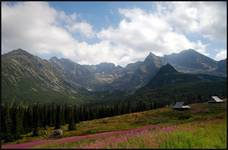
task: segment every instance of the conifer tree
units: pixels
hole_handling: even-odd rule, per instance
[[[6,118],[6,108],[1,105],[1,123],[0,128],[1,126],[1,130],[0,130],[2,134],[1,133],[1,138],[5,137],[4,136],[3,134],[7,133],[6,132],[6,122],[5,124]]]
[[[33,136],[37,136],[38,134],[38,108],[36,104],[35,107],[34,105],[32,109],[33,115],[32,114],[33,120],[32,124],[33,128],[32,134]]]
[[[57,106],[56,114],[55,125],[55,129],[60,129],[61,124],[60,113],[60,105]]]
[[[5,141],[11,141],[12,139],[12,130],[13,124],[10,112],[10,110],[9,106],[6,106],[5,111],[5,128],[6,126],[5,131],[5,137],[4,135]]]
[[[74,110],[71,108],[70,107],[69,119],[70,117],[68,129],[71,130],[75,130],[76,128],[74,117],[74,113],[73,115]]]

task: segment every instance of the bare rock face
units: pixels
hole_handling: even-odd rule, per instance
[[[55,130],[53,130],[49,137],[50,138],[61,138],[63,135],[63,130],[59,129]]]

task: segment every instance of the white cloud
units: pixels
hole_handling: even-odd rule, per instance
[[[147,13],[140,9],[120,9],[119,12],[123,15],[123,19],[120,23],[118,27],[114,29],[111,27],[105,29],[98,33],[98,37],[103,40],[107,40],[116,45],[118,45],[123,48],[133,49],[136,51],[144,54],[144,58],[149,51],[151,51],[157,54],[169,54],[174,52],[178,52],[184,49],[193,48],[201,52],[202,53],[206,53],[206,45],[201,43],[200,41],[196,42],[190,41],[184,34],[178,33],[173,31],[173,27],[168,24],[165,19],[159,17],[155,14]]]
[[[2,10],[2,48],[3,52],[14,49],[21,48],[28,50],[34,53],[50,53],[56,51],[60,51],[63,49],[73,49],[75,41],[74,39],[67,31],[60,27],[56,26],[56,20],[58,13],[55,9],[49,7],[48,3],[38,2],[28,2],[24,3],[18,3],[13,6],[8,5],[3,3]]]
[[[222,50],[218,50],[220,51],[216,54],[215,59],[219,61],[219,60],[223,60],[223,59],[227,58],[227,50],[223,49]]]
[[[76,62],[84,64],[96,64],[102,62],[112,62],[116,64],[123,65],[140,60],[143,60],[150,51],[158,55],[168,54],[191,48],[195,49],[202,53],[207,54],[207,44],[197,41],[197,42],[189,40],[185,34],[187,32],[199,32],[207,37],[220,38],[224,35],[223,26],[226,26],[224,19],[222,24],[221,29],[217,29],[217,22],[221,21],[220,18],[214,19],[212,23],[206,21],[209,19],[201,21],[199,16],[203,17],[206,13],[202,16],[197,6],[189,5],[184,4],[184,8],[178,8],[176,4],[168,3],[165,5],[158,5],[158,12],[146,12],[141,9],[119,9],[119,12],[122,18],[117,27],[110,26],[100,31],[95,32],[92,25],[78,16],[81,14],[67,14],[63,11],[58,11],[45,2],[19,2],[12,6],[2,2],[2,52],[4,53],[14,49],[21,48],[38,55],[43,54],[55,55],[57,53]],[[73,33],[79,33],[87,38],[93,38],[96,36],[100,41],[94,44],[89,44],[85,41],[81,43]],[[213,17],[224,13],[219,12],[219,10],[215,10],[215,15]],[[165,15],[168,11],[172,20],[169,20]],[[212,30],[214,26],[218,31],[218,33]],[[200,6],[200,7],[204,7],[204,3]],[[219,4],[216,8],[221,7]],[[212,10],[209,14],[213,14]]]
[[[211,40],[221,40],[226,41],[226,35],[227,31],[226,26],[227,13],[226,9],[226,2],[167,2],[165,3],[158,3],[157,8],[159,16],[163,18],[172,25],[175,26],[176,31],[182,31],[186,33],[190,32],[203,34],[202,35],[205,37],[210,39]]]
[[[93,29],[92,25],[91,25],[85,21],[79,21],[79,15],[75,13],[74,13],[70,15],[66,15],[65,12],[61,11],[60,13],[59,11],[59,16],[58,16],[61,21],[66,29],[71,33],[77,33],[77,32],[82,34],[83,35],[87,37],[93,37],[95,34],[93,30]]]
[[[129,51],[121,51],[119,47],[111,44],[109,41],[101,41],[97,43],[89,45],[88,43],[84,42],[79,42],[76,38],[71,35],[73,34],[66,29],[67,25],[78,25],[80,30],[87,35],[94,34],[92,30],[90,25],[83,27],[85,25],[85,21],[77,22],[77,14],[73,14],[67,15],[63,12],[59,12],[48,5],[48,3],[40,2],[25,2],[21,3],[18,3],[13,6],[10,6],[3,2],[2,11],[2,53],[5,53],[9,51],[14,49],[21,48],[26,50],[33,54],[55,54],[57,53],[62,55],[62,57],[68,58],[76,62],[86,64],[94,64],[106,61],[121,64],[125,64],[129,62],[129,60],[121,58],[128,54]],[[59,26],[62,24],[64,26]]]
[[[92,37],[94,34],[92,27],[90,24],[83,22],[79,23],[76,23],[70,26],[67,26],[67,29],[71,32],[80,32],[87,37]]]
[[[87,36],[92,33],[92,27],[84,22],[76,22],[76,13],[68,16],[63,12],[59,12],[49,6],[48,3],[42,2],[27,2],[25,3],[18,3],[13,6],[9,6],[7,3],[3,3],[2,10],[2,52],[4,53],[14,49],[21,48],[29,51],[34,54],[44,54],[59,53],[64,57],[71,58],[72,60],[80,62],[81,60],[80,55],[76,55],[82,51],[78,49],[80,43],[73,37],[71,33],[67,31],[64,27],[58,26],[64,20],[66,25],[71,23],[75,26],[80,25],[80,31]],[[91,30],[87,30],[88,27]],[[85,27],[82,26],[85,25]]]

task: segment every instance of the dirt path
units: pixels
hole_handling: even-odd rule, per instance
[[[30,142],[17,144],[8,144],[2,145],[2,148],[7,149],[7,148],[14,149],[21,149],[30,148],[41,145],[45,144],[53,144],[55,143],[60,144],[70,142],[75,142],[79,141],[83,139],[94,138],[99,138],[106,137],[104,138],[110,137],[114,135],[120,135],[131,134],[142,132],[150,129],[154,129],[160,127],[156,125],[148,125],[143,127],[137,128],[124,130],[114,131],[100,133],[87,135],[77,136],[67,137],[59,139],[49,140],[38,140]]]

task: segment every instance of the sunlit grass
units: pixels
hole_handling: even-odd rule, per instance
[[[176,125],[164,126],[157,126],[158,128],[151,130],[152,129],[146,130],[140,133],[136,132],[133,132],[129,134],[118,135],[114,135],[104,138],[98,138],[84,139],[76,142],[72,142],[60,144],[50,144],[42,145],[37,148],[166,148],[222,148],[226,148],[226,138],[227,140],[226,128],[227,126],[224,118],[222,119],[218,119],[202,121],[197,121],[180,124]]]
[[[190,106],[193,108],[189,111],[174,111],[170,108],[164,108],[134,113],[94,120],[81,122],[76,125],[76,130],[72,131],[68,131],[67,124],[61,127],[64,133],[64,137],[74,136],[79,135],[92,134],[109,131],[122,130],[135,128],[140,127],[147,125],[158,125],[160,129],[156,129],[152,131],[148,131],[145,133],[137,135],[133,133],[133,136],[125,135],[127,136],[115,137],[111,136],[106,138],[88,139],[83,139],[79,141],[75,142],[70,142],[61,144],[55,143],[46,144],[38,146],[40,148],[70,148],[91,147],[120,148],[164,148],[169,148],[173,141],[169,137],[177,138],[184,137],[182,142],[189,143],[190,139],[194,138],[196,139],[200,137],[205,134],[217,139],[213,139],[209,137],[202,140],[198,140],[192,143],[186,145],[190,147],[196,146],[200,147],[200,144],[196,142],[201,142],[210,143],[209,140],[217,140],[217,146],[208,144],[207,143],[208,147],[223,147],[222,143],[225,143],[223,138],[227,136],[222,132],[226,132],[226,125],[216,126],[217,124],[212,120],[220,120],[220,124],[226,118],[226,114],[224,110],[220,110],[213,112],[209,112],[207,108],[207,104],[194,104]],[[37,137],[31,137],[30,134],[24,135],[24,138],[13,143],[21,143],[34,140],[41,139],[48,139],[48,135],[50,134],[54,127],[48,127],[45,134],[41,135]],[[165,131],[159,130],[165,126],[171,127],[175,126],[175,129],[171,132],[166,132],[171,129],[167,128],[163,129]],[[179,142],[173,144],[181,147],[183,143]],[[206,130],[211,131],[214,127],[216,130],[207,134]],[[196,136],[195,132],[200,134]],[[123,142],[118,140],[122,138]],[[116,140],[116,143],[111,141]],[[221,142],[219,144],[219,138]]]
[[[223,124],[206,124],[205,126],[201,127],[194,126],[193,132],[187,131],[178,131],[165,135],[166,137],[165,141],[161,143],[160,148],[226,148],[226,144],[227,134],[226,129],[226,125],[225,123]]]
[[[38,146],[32,147],[35,148],[80,148],[92,143],[96,141],[96,139],[86,139],[84,140],[83,140],[75,142],[69,142],[60,144],[56,143],[48,144],[43,144]]]
[[[164,128],[158,129],[154,131],[149,131],[142,135],[133,137],[128,139],[127,141],[116,143],[110,144],[105,148],[161,148],[165,149],[170,148],[226,148],[226,141],[227,137],[226,128],[226,124],[224,120],[218,119],[220,120],[211,121],[197,122],[191,123],[187,123],[175,126],[173,130],[164,130]]]

